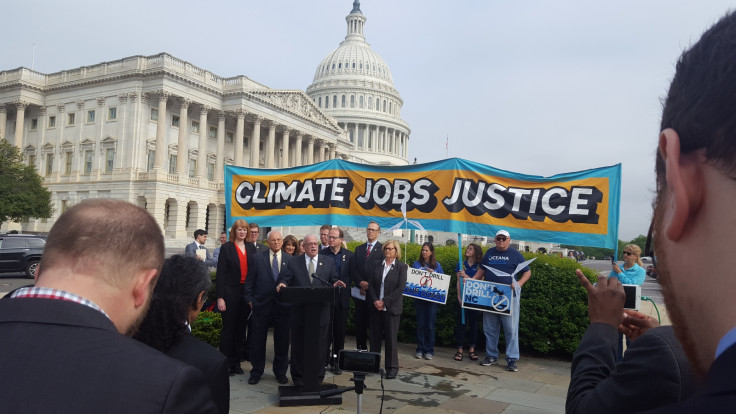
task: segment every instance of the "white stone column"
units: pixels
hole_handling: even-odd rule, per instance
[[[18,101],[15,104],[17,109],[16,118],[16,123],[14,140],[13,145],[22,148],[23,144],[23,136],[24,126],[25,110],[29,103]]]
[[[315,138],[311,136],[308,136],[307,139],[307,160],[306,165],[310,165],[314,163],[313,157],[314,159],[314,144]]]
[[[207,136],[208,132],[207,117],[209,108],[205,105],[201,105],[200,109],[199,130],[198,153],[196,177],[201,180],[206,177],[207,159]]]
[[[284,126],[282,132],[282,151],[281,155],[280,168],[289,168],[289,133],[290,131],[288,127]]]
[[[367,124],[363,124],[362,134],[363,140],[362,146],[361,147],[363,151],[367,151],[368,145],[368,126]]]
[[[166,154],[166,107],[167,101],[170,95],[170,94],[162,90],[158,92],[159,97],[157,126],[155,148],[154,169],[164,169],[164,162]],[[57,120],[58,124],[63,120]]]
[[[330,153],[329,159],[335,159],[336,157],[336,146],[335,144],[331,144],[329,145]]]
[[[5,139],[6,135],[7,123],[7,111],[6,104],[0,104],[0,140]]]
[[[399,151],[398,150],[398,137],[397,132],[394,128],[393,135],[393,154],[398,155]]]
[[[260,133],[262,117],[256,115],[254,118],[253,133],[252,131],[250,146],[251,146],[250,159],[250,168],[259,168],[260,164]]]
[[[296,141],[295,146],[295,161],[294,166],[301,166],[303,162],[302,141],[303,137],[301,131],[296,131],[295,134]]]
[[[245,122],[245,118],[246,112],[241,108],[236,110],[237,121],[236,126],[236,131],[233,140],[234,140],[235,164],[237,166],[243,166],[244,147],[243,142],[244,138]]]
[[[354,150],[358,150],[359,149],[358,140],[358,131],[357,124],[353,124],[353,129],[352,127],[353,135],[353,139],[354,137],[353,144]]]
[[[184,98],[179,98],[180,107],[179,126],[177,149],[177,159],[176,172],[180,177],[184,177],[188,176],[188,146],[187,144],[189,131],[188,112],[189,105],[191,104],[191,100]]]
[[[215,174],[215,179],[222,182],[224,173],[224,151],[225,129],[225,124],[226,116],[225,112],[221,111],[218,114],[217,144]]]
[[[274,121],[267,121],[268,130],[268,134],[266,152],[266,168],[275,168],[274,162],[275,158],[275,137],[276,125]]]

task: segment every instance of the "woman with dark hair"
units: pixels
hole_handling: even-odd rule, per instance
[[[211,286],[211,281],[205,264],[194,256],[174,255],[165,261],[160,275],[154,289],[149,309],[134,338],[172,357],[199,369],[206,377],[215,402],[220,413],[229,413],[229,382],[226,358],[210,345],[194,337],[191,333],[191,325],[197,317]]]
[[[283,240],[283,245],[282,249],[290,255],[294,256],[298,255],[298,250],[299,242],[294,235],[287,235]]]
[[[256,250],[254,243],[246,243],[249,229],[248,223],[244,219],[239,219],[234,222],[230,231],[230,240],[222,245],[218,259],[216,282],[216,288],[217,306],[222,315],[223,324],[220,339],[220,350],[228,359],[230,375],[245,373],[240,366],[241,360],[240,348],[243,341],[250,313],[250,307],[245,303],[244,294],[244,286],[246,278],[254,274],[256,270],[255,260]]]
[[[470,360],[478,360],[478,356],[475,352],[475,346],[477,338],[478,328],[478,321],[480,316],[480,312],[475,310],[462,308],[462,287],[468,279],[482,279],[484,274],[484,270],[480,265],[483,255],[482,249],[478,244],[472,243],[466,248],[465,255],[466,260],[463,263],[462,269],[458,264],[457,279],[457,293],[458,301],[456,305],[456,323],[455,334],[457,349],[454,359],[457,361],[463,361],[463,343],[465,339],[467,329],[468,347],[469,351],[468,355]],[[464,315],[464,324],[463,321],[463,313]],[[461,286],[461,279],[463,283]]]
[[[417,339],[418,343],[416,351],[416,358],[419,359],[423,358],[429,360],[433,359],[435,338],[435,326],[438,303],[418,299],[414,299],[417,322]],[[429,242],[425,242],[422,246],[420,257],[412,266],[414,268],[424,270],[431,272],[443,273],[443,269],[436,259],[433,244]]]

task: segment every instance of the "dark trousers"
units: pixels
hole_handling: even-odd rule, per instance
[[[385,355],[384,366],[387,373],[391,371],[398,371],[399,367],[398,358],[397,338],[400,321],[400,315],[392,315],[386,311],[379,311],[374,308],[371,310],[370,329],[370,352],[381,353],[381,342],[385,342]]]
[[[368,350],[368,330],[370,323],[370,318],[369,305],[366,301],[353,298],[355,311],[354,314],[354,318],[356,333],[356,348],[362,350]]]
[[[480,311],[462,308],[461,305],[456,303],[456,315],[455,338],[457,348],[462,348],[466,337],[468,346],[474,348],[476,344],[478,332],[478,322],[480,318]],[[462,313],[464,309],[465,323],[462,322]]]
[[[229,366],[234,367],[239,366],[241,358],[240,351],[240,345],[243,341],[246,331],[248,320],[250,313],[250,307],[245,303],[243,283],[237,287],[233,286],[225,286],[225,291],[223,299],[225,299],[226,311],[222,313],[223,326],[221,332],[219,348],[222,353],[227,357]]]
[[[339,351],[344,349],[348,309],[340,303],[336,303],[333,309],[333,318],[331,326],[330,338],[331,342],[331,351],[328,356],[328,362],[334,362],[336,365],[336,361],[332,361],[332,357],[337,358]]]
[[[254,308],[251,318],[251,323],[249,336],[251,349],[250,353],[252,368],[250,372],[251,376],[260,377],[264,372],[265,365],[267,336],[270,322],[274,328],[273,338],[274,344],[274,350],[273,371],[276,376],[285,376],[288,368],[288,359],[290,328],[290,313],[288,309],[277,311],[275,307],[269,312],[264,312]]]
[[[310,332],[305,332],[305,325],[292,323],[291,332],[291,354],[290,373],[295,386],[299,386],[303,384],[302,373],[303,362],[305,357],[304,352],[304,345],[306,336],[319,335],[318,355],[307,355],[306,358],[319,358],[320,361],[325,361],[327,356],[328,338],[329,324],[321,325],[318,333]],[[320,370],[318,375],[320,383],[324,379],[325,371],[325,365],[320,363]],[[291,320],[295,319],[293,315]]]
[[[416,352],[424,354],[434,354],[436,316],[438,309],[438,304],[433,302],[416,299],[414,301],[416,311],[417,329],[417,345]]]

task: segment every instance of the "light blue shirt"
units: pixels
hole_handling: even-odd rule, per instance
[[[725,351],[732,346],[736,344],[736,327],[734,327],[723,336],[719,342],[716,350],[715,357],[716,359]]]
[[[642,285],[646,278],[646,271],[636,263],[629,269],[624,269],[623,266],[620,266],[622,273],[618,274],[613,270],[610,272],[609,277],[616,277],[622,284],[637,285]]]

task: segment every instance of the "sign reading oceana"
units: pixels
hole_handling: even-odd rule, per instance
[[[481,235],[493,234],[499,228],[509,229],[517,239],[606,247],[615,247],[617,237],[620,184],[620,165],[549,177],[531,176],[507,172],[461,159],[451,159],[432,163],[398,167],[379,167],[334,160],[308,166],[279,170],[253,169],[225,166],[228,226],[238,217],[266,226],[296,226],[329,224],[364,227],[371,218],[384,227],[390,227],[403,218],[401,211],[404,204],[407,218],[418,221],[425,229]]]

